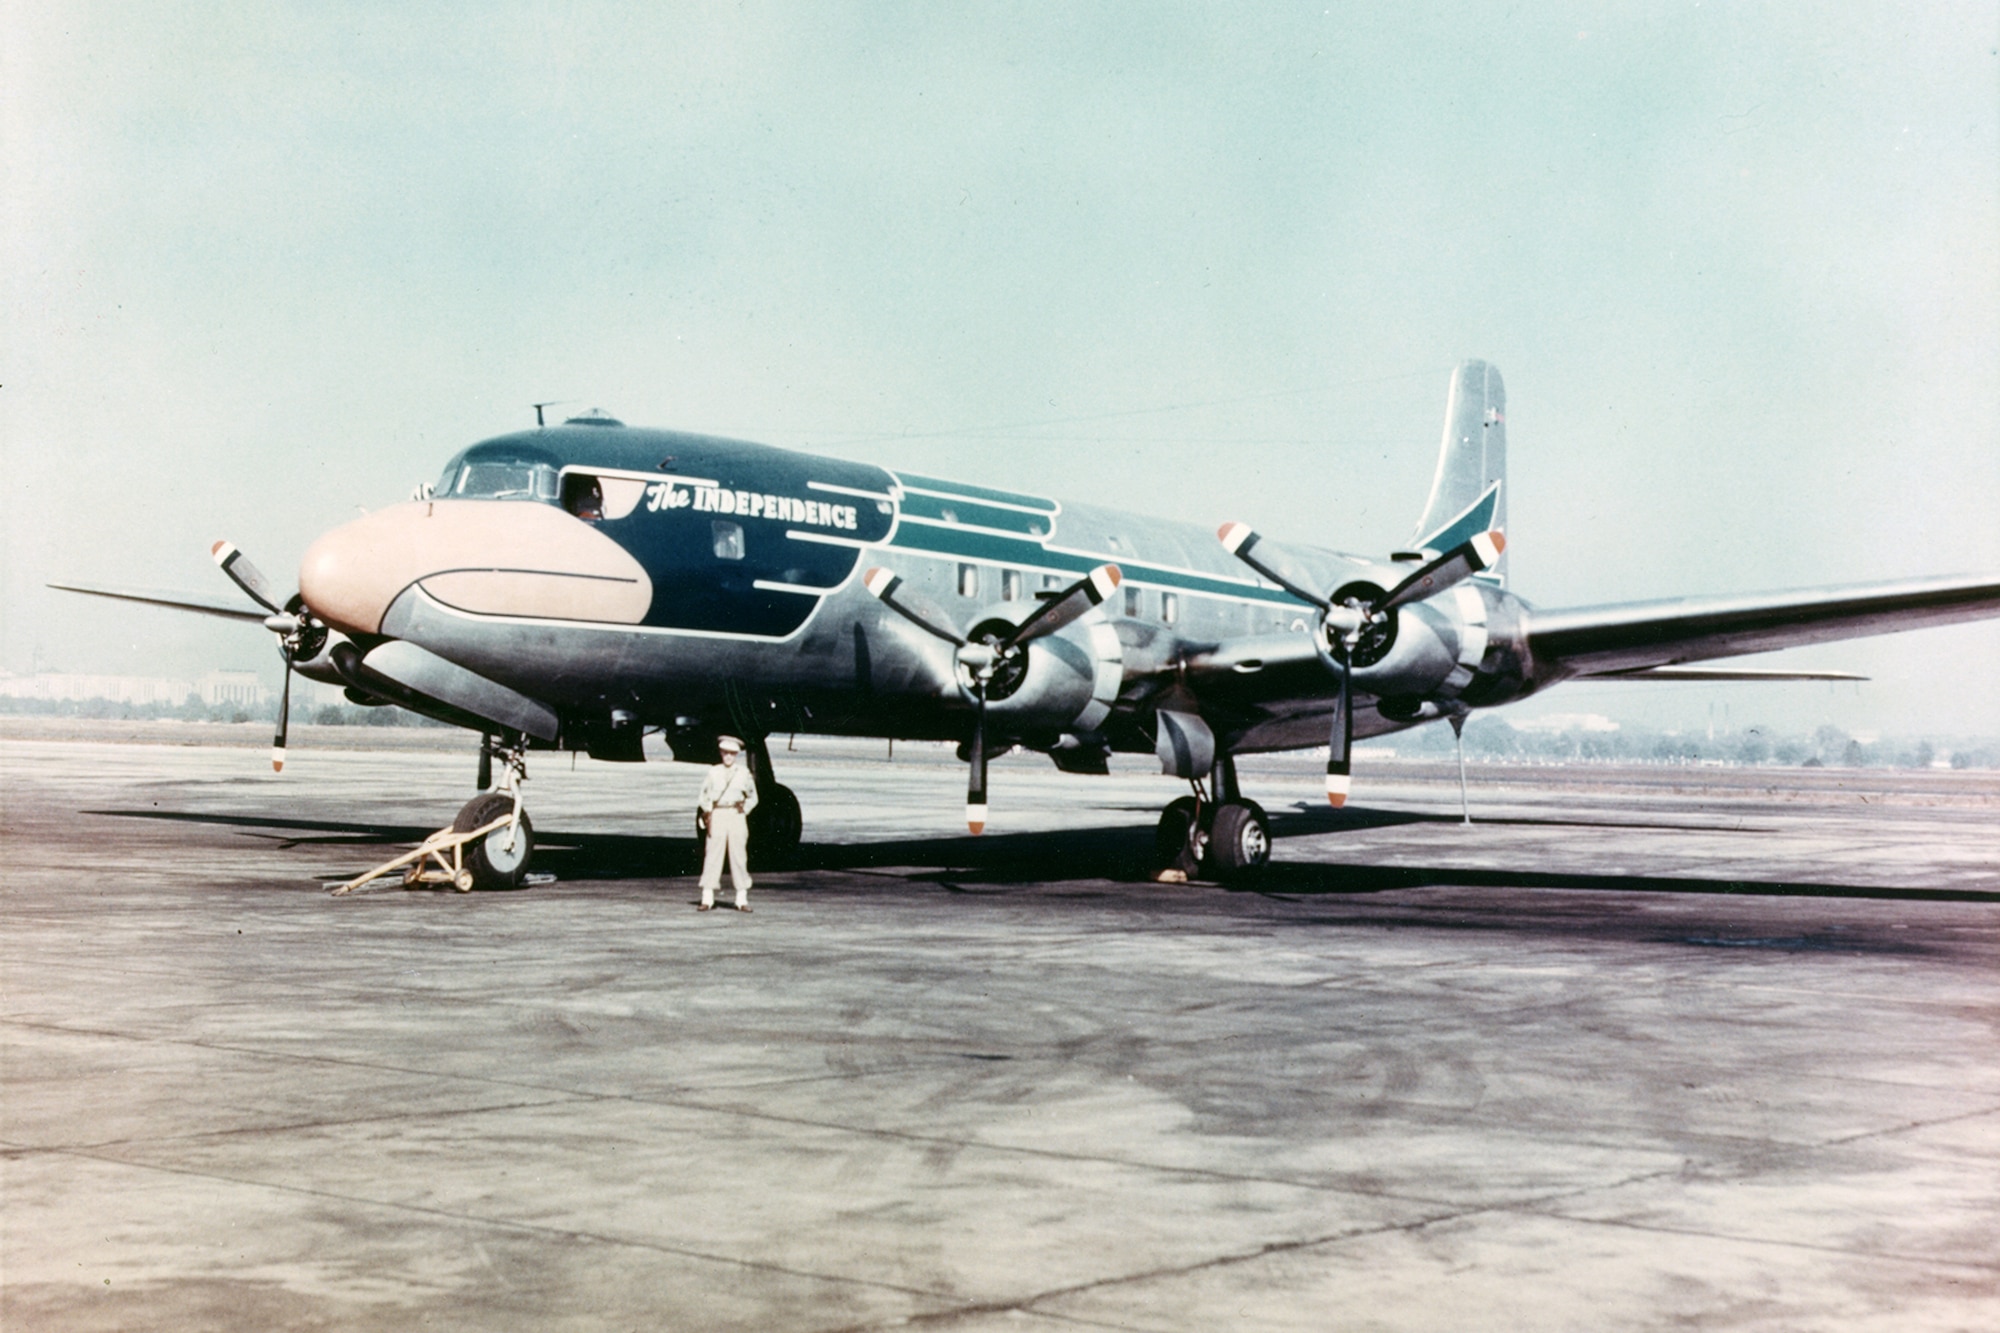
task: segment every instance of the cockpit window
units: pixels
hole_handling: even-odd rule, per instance
[[[460,469],[451,494],[460,497],[554,501],[558,493],[556,469],[543,464],[476,460],[465,463]]]

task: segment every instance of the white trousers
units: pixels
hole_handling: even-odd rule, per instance
[[[747,865],[748,824],[746,816],[738,810],[718,808],[710,812],[704,860],[700,881],[702,906],[712,906],[715,894],[720,885],[725,853],[728,858],[736,906],[747,906],[747,894],[752,882]]]

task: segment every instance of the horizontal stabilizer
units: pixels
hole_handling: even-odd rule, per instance
[[[1530,653],[1537,663],[1570,668],[1570,674],[1601,677],[1706,660],[2000,616],[2000,576],[1933,579],[1726,597],[1693,598],[1534,612],[1526,618]]]
[[[261,624],[270,613],[258,607],[245,606],[240,603],[222,604],[176,593],[135,589],[110,589],[50,583],[46,586],[52,589],[111,599],[127,601],[227,619]]]

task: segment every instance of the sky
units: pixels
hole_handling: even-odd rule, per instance
[[[631,423],[721,433],[1214,524],[1240,518],[1278,537],[1379,554],[1409,541],[1433,472],[1450,367],[1477,355],[1508,380],[1512,587],[1543,607],[2000,569],[2000,5],[749,5],[0,5],[0,667],[180,674],[278,661],[262,630],[44,591],[51,579],[232,595],[206,551],[227,536],[288,588],[311,538],[363,510],[402,499],[465,443],[530,424],[535,400],[603,408]],[[1867,685],[1569,686],[1521,707],[1701,726],[1715,703],[1738,725],[2000,735],[2000,624],[1818,646],[1754,663],[1861,670]]]

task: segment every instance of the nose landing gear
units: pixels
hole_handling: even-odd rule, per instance
[[[1232,756],[1220,754],[1206,784],[1195,779],[1193,795],[1178,798],[1165,808],[1156,832],[1155,857],[1158,867],[1156,878],[1163,882],[1186,882],[1192,879],[1211,879],[1234,887],[1252,882],[1269,862],[1271,847],[1268,818],[1261,806],[1240,796]]]
[[[471,887],[484,890],[517,888],[524,879],[533,848],[532,825],[522,808],[521,784],[526,780],[525,741],[514,746],[488,738],[482,741],[481,761],[482,775],[489,770],[493,758],[501,761],[501,777],[497,788],[475,797],[459,810],[452,826],[454,832],[473,833],[506,819],[466,845],[464,867],[471,878]]]
[[[488,738],[482,742],[481,763],[482,773],[494,758],[503,764],[499,788],[476,796],[459,811],[451,826],[432,835],[416,848],[341,884],[327,886],[336,897],[349,894],[400,869],[402,886],[441,885],[460,891],[514,889],[524,883],[533,849],[533,828],[522,807],[520,784],[525,781],[525,740],[501,742]]]

